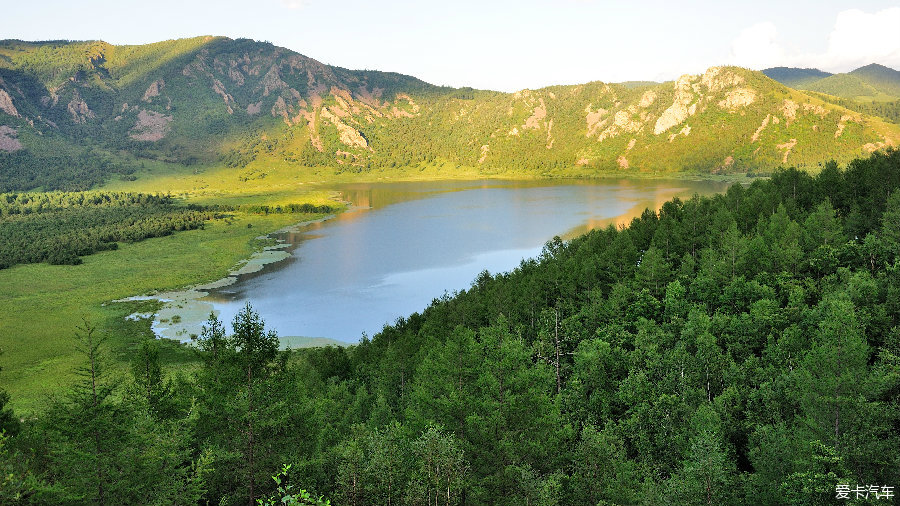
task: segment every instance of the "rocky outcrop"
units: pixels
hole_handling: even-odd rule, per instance
[[[733,112],[741,108],[748,106],[754,102],[756,98],[756,93],[754,90],[747,88],[738,88],[728,92],[728,93],[724,99],[718,102],[718,106]]]
[[[543,98],[539,98],[539,105],[535,106],[530,117],[527,118],[523,126],[524,129],[539,129],[547,116],[547,110]]]
[[[95,114],[90,109],[85,101],[80,96],[76,88],[73,93],[73,97],[66,107],[72,118],[73,122],[79,124],[83,124],[87,122],[87,120],[95,118]]]
[[[13,103],[11,96],[4,90],[0,88],[0,110],[11,116],[19,117],[19,114]]]
[[[710,93],[717,93],[726,89],[734,87],[744,83],[743,77],[723,67],[710,67],[700,78],[700,84],[704,86]]]
[[[322,119],[323,118],[331,122],[338,130],[340,141],[344,144],[350,147],[361,148],[365,148],[369,146],[366,140],[357,130],[341,121],[341,119],[329,111],[330,110],[326,107],[321,110]]]
[[[233,114],[233,109],[231,106],[234,102],[233,97],[229,94],[227,92],[222,82],[217,79],[213,79],[213,91],[218,95],[223,98],[225,103],[228,114]]]
[[[761,134],[765,129],[767,127],[772,116],[771,114],[767,114],[759,127],[751,137],[751,142],[756,142]]]
[[[481,148],[481,154],[478,163],[481,164],[487,159],[489,152],[489,145],[482,145]]]
[[[163,139],[169,131],[169,124],[174,118],[170,115],[165,115],[153,111],[141,110],[138,115],[137,122],[131,130],[129,135],[132,139],[140,141],[153,142]]]
[[[791,153],[792,149],[796,146],[798,140],[792,138],[787,143],[780,144],[775,147],[780,150],[784,150],[784,152],[782,160],[782,164],[787,164],[788,157]]]
[[[592,109],[592,104],[590,104],[585,108],[587,129],[586,137],[593,137],[605,124],[603,117],[609,112],[605,109],[599,107],[596,111]]]
[[[644,124],[643,121],[647,119],[647,114],[643,113],[637,118],[632,117],[638,112],[635,104],[624,110],[617,111],[613,118],[613,124],[608,127],[599,135],[598,140],[601,142],[609,138],[615,137],[624,133],[639,133],[643,131]]]
[[[683,75],[675,82],[675,94],[673,102],[662,114],[655,123],[654,134],[658,135],[683,122],[696,111],[696,103],[693,103],[695,98],[693,91],[692,83],[697,77],[689,75]]]
[[[785,99],[782,104],[781,111],[785,118],[787,124],[789,124],[796,119],[799,106],[797,103],[789,99]]]
[[[143,95],[142,100],[144,102],[150,103],[154,97],[158,97],[160,95],[160,91],[164,88],[165,84],[164,79],[160,79],[153,82],[148,88]]]
[[[13,128],[4,125],[0,125],[0,151],[13,152],[23,149],[21,142],[17,139],[17,130]]]
[[[657,94],[652,90],[647,90],[642,96],[638,105],[642,108],[648,108],[654,103],[657,98]]]

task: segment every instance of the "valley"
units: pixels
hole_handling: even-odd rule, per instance
[[[115,45],[100,41],[0,41],[0,500],[14,504],[242,504],[281,500],[288,479],[309,493],[306,504],[427,504],[637,504],[821,504],[833,499],[835,482],[895,483],[897,477],[900,299],[900,72],[874,63],[839,75],[815,69],[716,66],[669,81],[590,82],[506,92],[437,86],[404,74],[336,67],[264,41],[203,36],[137,45]]]

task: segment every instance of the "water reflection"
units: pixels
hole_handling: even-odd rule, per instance
[[[484,269],[494,273],[515,268],[523,258],[539,255],[544,243],[556,235],[568,238],[598,227],[626,225],[648,207],[656,209],[675,196],[688,197],[695,193],[706,194],[724,190],[725,184],[706,182],[666,181],[594,181],[570,180],[549,182],[465,181],[353,184],[336,187],[343,197],[354,205],[354,209],[326,222],[318,223],[282,238],[290,243],[294,258],[240,279],[238,283],[209,295],[223,320],[229,321],[246,300],[250,300],[266,321],[283,336],[327,337],[350,342],[358,339],[363,331],[371,335],[396,318],[421,310],[436,296],[468,287],[475,276]]]

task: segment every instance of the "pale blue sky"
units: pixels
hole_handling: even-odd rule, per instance
[[[39,39],[101,39],[115,44],[140,43],[206,34],[267,40],[329,64],[356,69],[375,69],[405,73],[435,84],[514,91],[518,89],[593,81],[666,80],[684,73],[697,73],[712,65],[731,63],[758,69],[777,65],[814,66],[831,71],[845,71],[874,61],[900,69],[900,0],[741,1],[662,1],[545,0],[432,2],[425,0],[344,1],[312,0],[169,0],[145,1],[115,0],[20,1],[0,0],[0,38]]]

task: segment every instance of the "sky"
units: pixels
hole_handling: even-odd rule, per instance
[[[807,1],[651,0],[457,0],[449,3],[426,0],[156,0],[152,2],[124,0],[40,0],[36,1],[0,0],[0,38],[35,39],[103,40],[115,44],[135,44],[202,35],[220,35],[268,41],[328,64],[353,69],[372,69],[410,74],[433,84],[506,91],[594,81],[669,80],[686,73],[700,73],[712,65],[733,64],[758,70],[774,66],[813,67],[832,72],[844,72],[872,62],[900,69],[900,1],[830,0]]]

